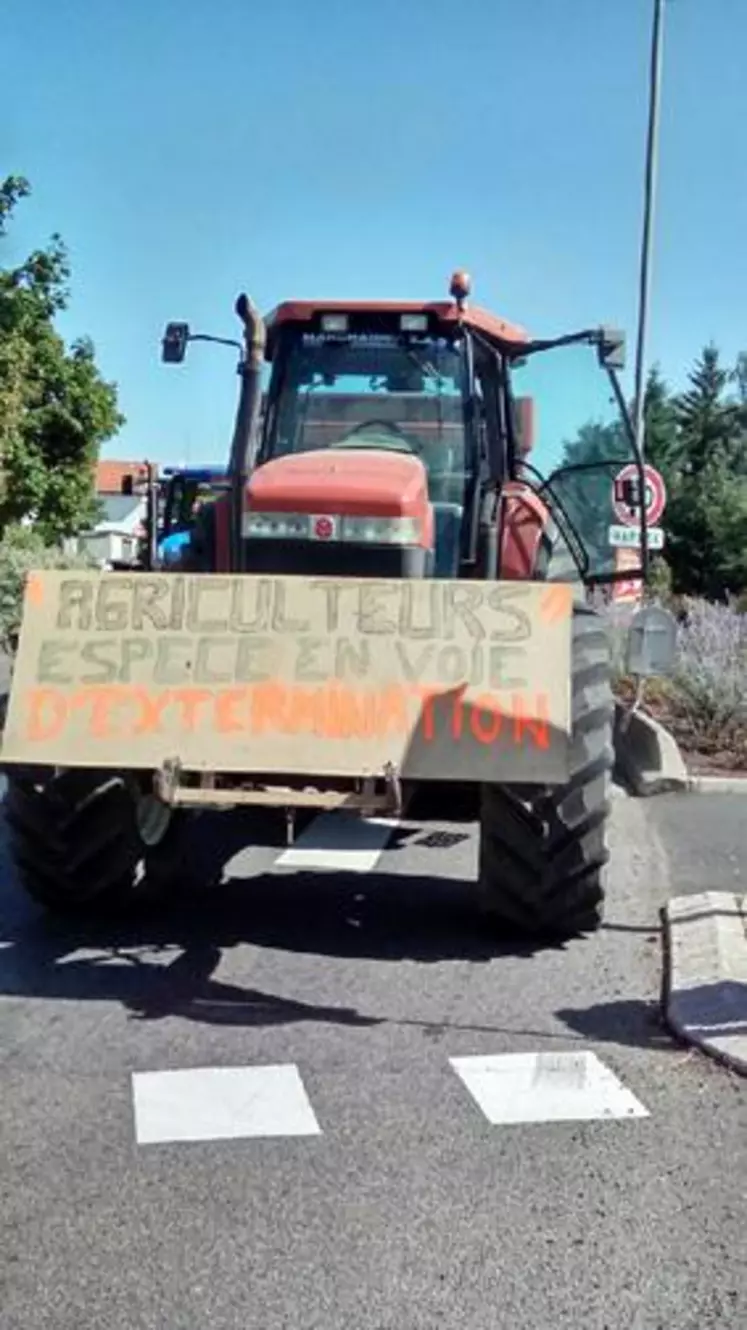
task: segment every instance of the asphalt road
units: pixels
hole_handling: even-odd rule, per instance
[[[747,796],[735,793],[692,797],[680,794],[664,795],[653,800],[650,809],[650,819],[667,851],[671,875],[678,894],[696,894],[705,890],[747,893]]]
[[[15,891],[6,863],[0,876],[0,1326],[5,1330],[492,1330],[742,1330],[747,1323],[744,1247],[747,1141],[744,1081],[673,1045],[657,1019],[661,969],[658,911],[684,871],[693,890],[733,880],[733,854],[744,850],[744,813],[720,797],[615,802],[608,918],[601,933],[557,949],[497,952],[477,926],[463,880],[474,871],[476,844],[472,828],[405,826],[378,855],[384,832],[374,827],[367,848],[322,841],[317,859],[339,864],[336,873],[314,868],[315,854],[300,844],[301,870],[284,868],[277,850],[236,853],[220,895],[143,926],[79,935],[45,921]],[[475,1095],[450,1060],[492,1058],[487,1064],[459,1064]],[[715,828],[729,846],[725,857],[715,846]]]

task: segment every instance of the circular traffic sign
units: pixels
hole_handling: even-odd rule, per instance
[[[633,526],[640,524],[639,470],[637,464],[631,462],[620,471],[613,482],[612,505],[617,520],[624,525]],[[644,500],[647,526],[654,526],[660,521],[666,506],[666,487],[662,476],[656,468],[647,464],[643,467],[645,491]]]

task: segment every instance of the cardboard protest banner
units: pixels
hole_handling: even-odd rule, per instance
[[[559,584],[348,579],[235,575],[72,572],[55,570],[30,574],[1,757],[3,762],[150,769],[177,757],[185,770],[319,776],[378,776],[390,762],[404,779],[557,782],[567,776],[570,718],[571,587]]]

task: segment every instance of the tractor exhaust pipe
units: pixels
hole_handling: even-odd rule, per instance
[[[241,386],[229,461],[229,476],[231,487],[231,566],[236,571],[243,571],[242,521],[245,489],[256,457],[258,428],[261,411],[261,378],[264,359],[266,335],[264,322],[260,313],[245,293],[236,299],[235,310],[244,327],[244,352],[239,368]]]

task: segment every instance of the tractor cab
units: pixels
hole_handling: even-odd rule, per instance
[[[246,568],[284,572],[298,565],[328,574],[453,578],[464,575],[476,564],[474,522],[488,471],[486,428],[488,414],[503,422],[504,457],[496,460],[497,478],[506,476],[516,457],[532,445],[526,434],[527,410],[515,409],[489,342],[481,355],[460,319],[457,303],[328,306],[292,301],[275,310],[267,322],[267,354],[272,366],[256,460],[247,484],[243,529]],[[483,315],[492,332],[520,345],[522,331]]]
[[[235,306],[245,330],[242,343],[190,332],[188,324],[168,324],[163,341],[163,359],[179,363],[190,340],[228,341],[239,349],[240,394],[228,469],[229,490],[190,544],[190,566],[223,571],[358,577],[553,579],[596,585],[645,576],[648,552],[645,511],[620,558],[614,494],[622,469],[645,492],[644,469],[616,372],[624,363],[624,337],[604,326],[542,340],[470,303],[470,278],[460,271],[451,279],[450,300],[369,302],[286,301],[264,320],[243,295]]]

